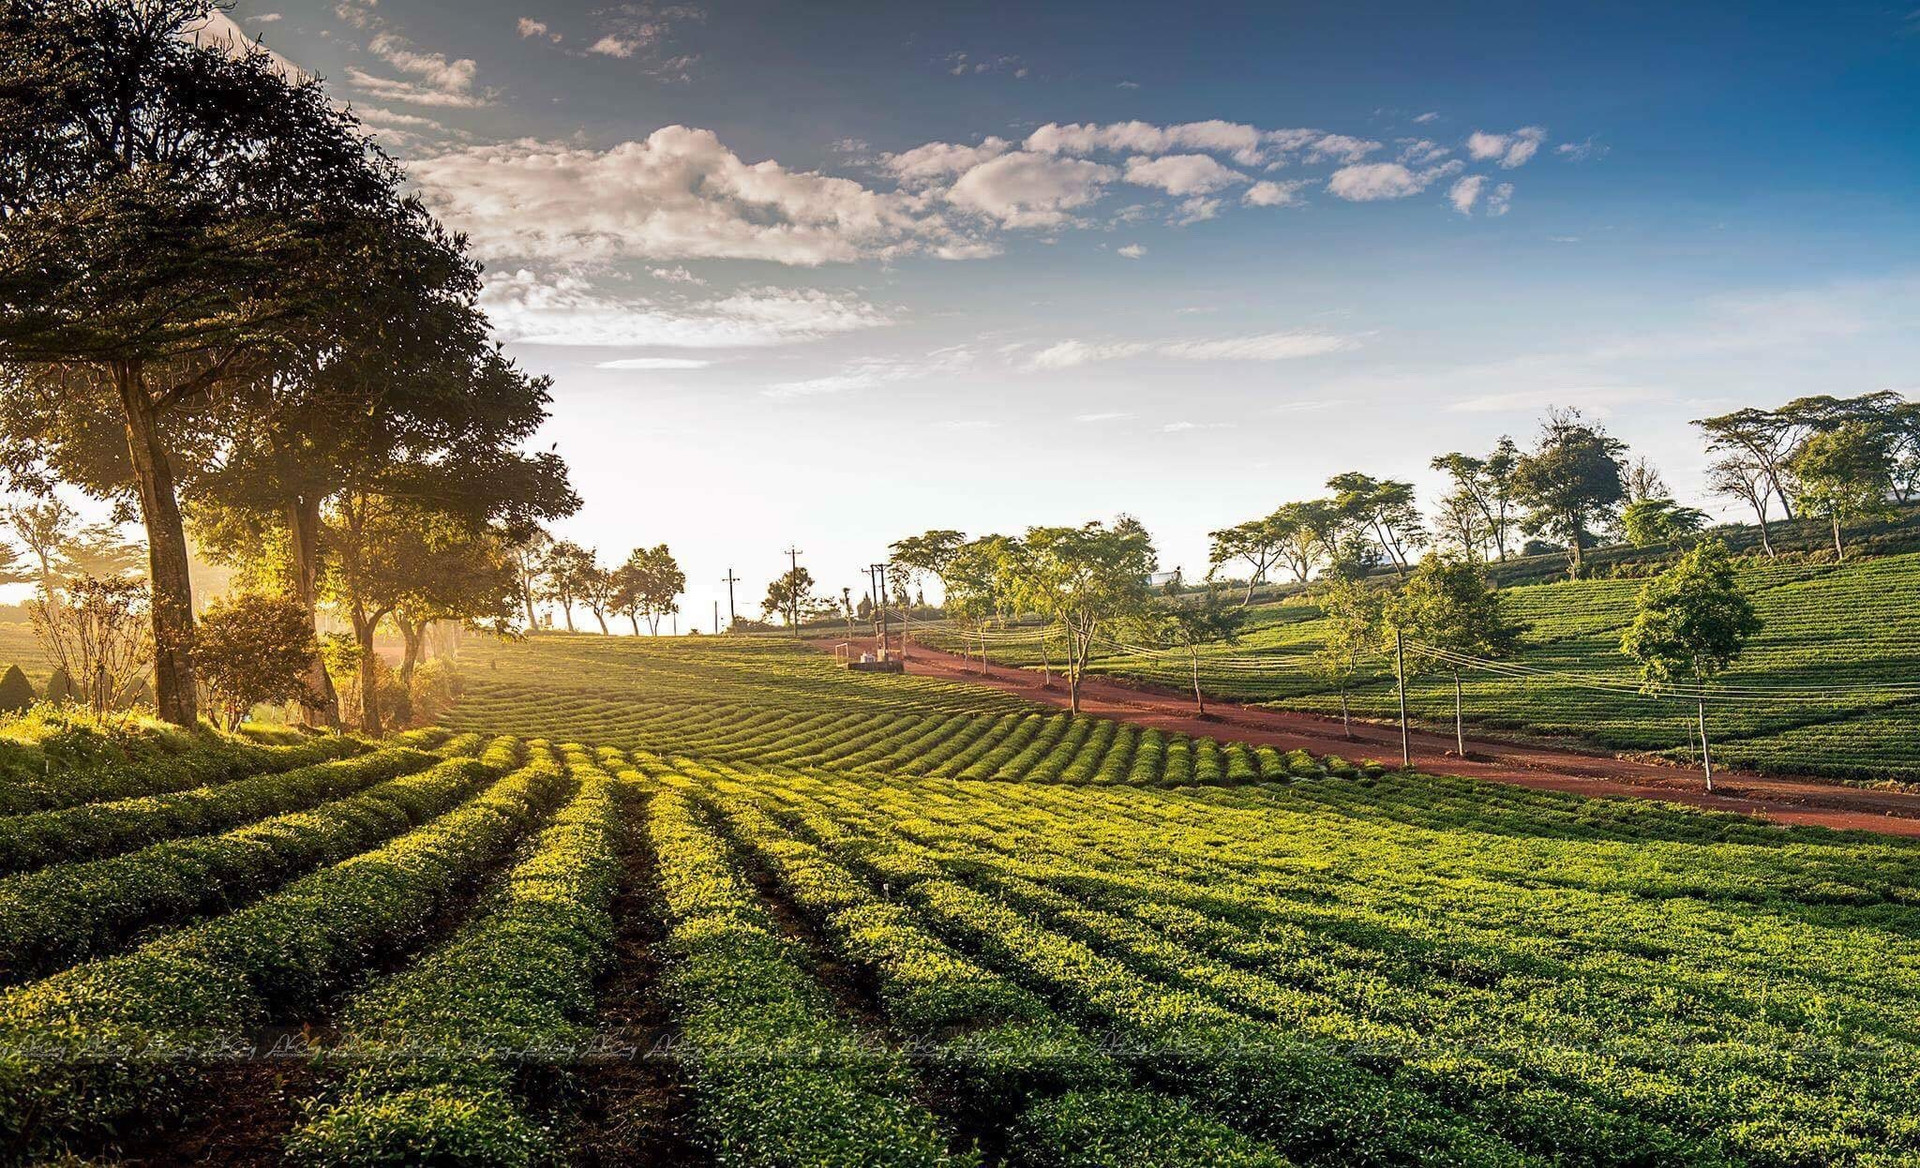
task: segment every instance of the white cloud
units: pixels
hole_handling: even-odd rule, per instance
[[[875,192],[850,179],[788,169],[774,161],[746,164],[709,131],[671,126],[605,150],[529,140],[470,147],[415,161],[409,169],[435,209],[455,227],[470,232],[480,255],[576,262],[629,258],[664,260],[703,258],[753,259],[800,265],[851,261],[922,249],[959,258],[973,242],[954,233],[915,196]]]
[[[554,44],[562,42],[562,35],[552,32],[548,24],[543,21],[521,16],[517,23],[517,33],[522,39],[543,38]]]
[[[1173,433],[1207,429],[1218,429],[1226,427],[1226,423],[1200,423],[1187,420],[1181,420],[1164,424],[1161,428],[1162,432]]]
[[[1081,423],[1097,423],[1130,419],[1136,416],[1131,412],[1097,412],[1082,414],[1075,416],[1074,421]]]
[[[1138,90],[1140,87],[1139,83],[1129,80],[1123,80],[1117,83],[1116,88]]]
[[[746,290],[703,302],[668,305],[640,298],[623,298],[602,293],[577,276],[544,276],[522,269],[489,277],[480,300],[502,340],[527,344],[586,347],[747,348],[802,342],[891,324],[891,318],[877,307],[848,295],[815,290],[764,288]]]
[[[656,278],[671,283],[683,283],[697,285],[703,285],[707,282],[683,266],[675,266],[670,268],[664,267],[649,268],[649,273]]]
[[[945,197],[954,205],[997,220],[1009,228],[1059,227],[1073,221],[1070,212],[1093,201],[1120,174],[1115,168],[1083,160],[1063,158],[1025,151],[1003,154],[968,170],[951,187]]]
[[[353,86],[377,99],[438,108],[477,108],[490,104],[492,97],[473,94],[442,90],[406,81],[373,75],[357,67],[349,66],[347,70],[348,80]]]
[[[1175,196],[1211,193],[1224,187],[1248,181],[1245,176],[1205,154],[1173,154],[1154,157],[1134,156],[1127,159],[1125,166],[1125,179],[1131,184],[1156,188]]]
[[[1142,258],[1149,250],[1144,246],[1136,243],[1126,245],[1117,249],[1117,254],[1123,258],[1132,259]]]
[[[1482,192],[1486,179],[1479,175],[1469,175],[1461,178],[1454,183],[1448,193],[1449,200],[1455,210],[1464,215],[1470,215]]]
[[[1514,188],[1513,183],[1500,183],[1488,196],[1486,212],[1488,216],[1496,217],[1504,215],[1509,210]]]
[[[1352,348],[1356,343],[1352,339],[1329,334],[1306,332],[1277,332],[1239,337],[1150,343],[1133,341],[1087,342],[1073,339],[1061,341],[1036,353],[1028,362],[1030,368],[1048,370],[1072,368],[1086,364],[1144,356],[1193,361],[1277,361],[1329,354]]]
[[[204,21],[187,31],[186,38],[197,45],[218,47],[230,55],[239,57],[253,50],[256,45],[265,52],[274,70],[284,77],[297,80],[305,76],[304,72],[289,59],[269,49],[248,34],[222,10],[217,8],[209,11]],[[266,22],[279,17],[270,15],[252,18],[260,22]]]
[[[1367,140],[1308,129],[1263,130],[1251,125],[1214,120],[1160,126],[1145,122],[1046,124],[1031,132],[1024,144],[1027,150],[1045,153],[1085,155],[1101,152],[1154,155],[1196,151],[1227,156],[1241,165],[1273,164],[1297,153],[1313,160],[1338,159],[1353,161],[1380,146]]]
[[[1424,190],[1436,180],[1456,172],[1462,167],[1457,159],[1449,163],[1416,171],[1400,163],[1367,163],[1348,165],[1334,172],[1327,183],[1327,190],[1336,196],[1351,201],[1373,201],[1408,197]]]
[[[640,42],[621,38],[613,34],[606,34],[589,46],[586,52],[623,59],[632,57],[641,46]]]
[[[597,363],[594,368],[612,370],[661,371],[694,370],[706,368],[713,364],[712,360],[691,358],[661,357],[639,357],[613,360]]]
[[[1400,139],[1401,152],[1398,160],[1412,166],[1426,166],[1439,161],[1451,153],[1449,149],[1428,139]]]
[[[1451,412],[1488,412],[1533,411],[1574,403],[1593,412],[1603,414],[1613,405],[1642,401],[1654,396],[1644,387],[1598,386],[1566,386],[1543,390],[1532,389],[1505,393],[1483,395],[1456,400],[1446,407]]]
[[[1416,116],[1412,119],[1415,123],[1422,124],[1429,124],[1438,120],[1440,116],[1437,111],[1429,111]]]
[[[1216,218],[1223,204],[1221,199],[1202,196],[1194,196],[1180,203],[1174,216],[1168,222],[1174,226],[1184,226]]]
[[[763,396],[778,399],[790,399],[828,395],[874,388],[889,384],[960,373],[971,367],[976,356],[967,346],[953,346],[935,350],[916,358],[880,357],[865,358],[850,364],[839,373],[806,380],[776,383],[762,390]]]
[[[1472,158],[1479,161],[1496,160],[1502,168],[1511,169],[1521,166],[1533,158],[1546,137],[1546,129],[1536,126],[1528,126],[1509,133],[1492,133],[1476,130],[1467,139],[1467,150]]]
[[[1595,136],[1591,136],[1579,142],[1562,143],[1555,148],[1555,152],[1562,157],[1576,163],[1605,157],[1610,147],[1596,141]]]
[[[989,136],[977,145],[931,142],[901,153],[884,155],[882,160],[884,167],[902,181],[911,185],[923,185],[961,174],[982,163],[1006,153],[1012,146],[1005,139]]]
[[[1305,180],[1282,181],[1264,180],[1253,184],[1242,196],[1242,203],[1251,206],[1301,206],[1304,201],[1298,193],[1306,184]]]
[[[450,60],[444,54],[418,51],[406,38],[390,33],[380,33],[368,43],[368,50],[404,73],[419,77],[425,85],[434,90],[457,94],[470,92],[477,73],[476,63],[471,59]]]

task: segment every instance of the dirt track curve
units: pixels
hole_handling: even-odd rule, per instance
[[[1467,740],[1468,757],[1454,755],[1452,735],[1415,730],[1410,741],[1415,769],[1591,796],[1645,798],[1756,816],[1787,824],[1867,831],[1920,838],[1920,792],[1858,788],[1817,780],[1716,770],[1714,793],[1705,792],[1699,772],[1659,764],[1532,745]],[[1089,677],[1082,684],[1081,711],[1156,728],[1247,743],[1392,762],[1400,756],[1398,727],[1356,722],[1350,741],[1337,718],[1209,700],[1207,718],[1196,718],[1191,697]],[[991,686],[1043,704],[1066,708],[1069,694],[1057,677],[1049,689],[1035,672],[981,663],[915,644],[906,655],[909,673]],[[812,642],[825,652],[845,640]],[[854,641],[855,652],[871,648],[871,640]]]

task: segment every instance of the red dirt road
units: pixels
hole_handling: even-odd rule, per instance
[[[1700,772],[1609,756],[1597,756],[1540,746],[1467,740],[1468,758],[1456,757],[1452,735],[1415,730],[1410,741],[1415,769],[1590,796],[1652,799],[1756,816],[1787,824],[1867,831],[1920,838],[1920,793],[1856,788],[1823,781],[1716,770],[1714,794],[1704,790]],[[1355,722],[1352,741],[1344,737],[1339,719],[1209,700],[1207,720],[1195,717],[1191,698],[1089,677],[1082,684],[1081,711],[1160,729],[1258,745],[1396,762],[1401,754],[1398,727]],[[1042,704],[1066,708],[1069,698],[1063,681],[1044,689],[1040,674],[1008,667],[990,666],[915,644],[907,654],[908,673],[992,686]],[[835,642],[814,642],[828,651]]]

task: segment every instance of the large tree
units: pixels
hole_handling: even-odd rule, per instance
[[[567,632],[576,632],[572,612],[573,606],[581,600],[590,586],[592,575],[598,571],[593,551],[571,540],[559,540],[549,545],[542,557],[540,574],[544,589],[543,597],[560,607]]]
[[[686,587],[686,576],[665,543],[649,548],[636,548],[614,572],[615,608],[632,622],[634,635],[639,635],[639,618],[647,619],[650,634],[657,636],[661,619],[677,610],[677,600]]]
[[[1268,515],[1209,532],[1209,581],[1222,568],[1230,564],[1244,563],[1248,570],[1246,587],[1240,601],[1242,607],[1250,604],[1256,588],[1266,580],[1269,569],[1281,560],[1285,534],[1273,515]]]
[[[1522,457],[1512,438],[1503,435],[1485,458],[1454,452],[1435,457],[1429,465],[1448,474],[1454,487],[1442,501],[1442,532],[1471,554],[1477,554],[1479,545],[1491,542],[1499,559],[1504,561],[1515,522],[1515,473]],[[1467,547],[1468,541],[1475,541],[1475,547]]]
[[[0,252],[0,361],[32,371],[7,393],[0,432],[15,480],[49,472],[98,496],[136,505],[147,531],[158,711],[167,720],[190,725],[195,717],[189,556],[176,485],[180,452],[207,434],[206,405],[217,389],[262,374],[286,338],[318,315],[335,314],[364,290],[366,251],[404,211],[398,174],[313,80],[289,77],[257,46],[198,44],[190,36],[214,11],[210,0],[10,0],[0,8]]]
[[[1593,542],[1595,529],[1611,523],[1626,498],[1626,485],[1620,459],[1627,447],[1607,434],[1601,424],[1587,420],[1577,409],[1551,412],[1543,423],[1535,450],[1520,461],[1514,479],[1516,499],[1528,510],[1522,527],[1529,534],[1543,534],[1565,542],[1571,575],[1578,579],[1584,568],[1584,551]]]
[[[1079,713],[1081,679],[1096,642],[1103,632],[1143,611],[1151,596],[1148,579],[1158,562],[1149,534],[1137,520],[1123,515],[1110,526],[1096,521],[1077,527],[1034,527],[1024,537],[1026,570],[1032,574],[1032,584],[1026,591],[1036,611],[1061,629],[1067,648],[1066,672],[1071,712]]]
[[[1327,488],[1335,492],[1332,505],[1351,531],[1365,533],[1373,540],[1398,572],[1404,574],[1408,567],[1410,553],[1427,543],[1428,535],[1416,505],[1413,484],[1401,481],[1376,479],[1361,472],[1345,472],[1327,480]]]
[[[1802,446],[1791,465],[1799,485],[1797,501],[1805,512],[1829,517],[1836,558],[1843,558],[1842,525],[1847,520],[1882,514],[1893,487],[1893,455],[1887,431],[1866,421],[1847,421],[1833,429],[1814,434]]]

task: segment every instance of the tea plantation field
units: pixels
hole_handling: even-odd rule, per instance
[[[1861,780],[1920,780],[1920,699],[1911,687],[1920,680],[1920,555],[1906,554],[1842,563],[1749,563],[1740,576],[1765,626],[1722,682],[1726,690],[1753,690],[1710,705],[1716,760],[1757,770]],[[1527,630],[1518,665],[1556,675],[1518,677],[1471,671],[1463,675],[1466,719],[1484,729],[1563,738],[1610,750],[1663,754],[1678,761],[1695,761],[1691,701],[1669,702],[1639,695],[1637,677],[1617,649],[1643,580],[1622,578],[1507,587],[1503,592],[1507,613]],[[1239,642],[1209,647],[1202,662],[1203,688],[1217,696],[1320,712],[1338,712],[1338,693],[1304,667],[1325,636],[1319,610],[1310,603],[1294,601],[1253,608]],[[1149,659],[1111,647],[1090,667],[1097,672],[1180,688],[1190,685],[1187,662],[1176,653]],[[1390,661],[1382,654],[1350,698],[1356,714],[1387,720],[1397,713]],[[1453,714],[1451,676],[1430,670],[1409,685],[1410,712],[1417,718],[1450,725]],[[990,633],[989,660],[1038,667],[1041,663],[1035,629]],[[949,630],[929,630],[923,639],[951,650],[978,653],[978,645]]]
[[[847,674],[822,655],[772,641],[546,635],[464,653],[465,695],[440,728],[388,742],[18,745],[0,772],[0,1148],[10,1163],[57,1158],[312,1164],[1140,1165],[1886,1165],[1920,1163],[1920,846],[1639,803],[1596,801],[1071,719],[992,691],[915,677]]]

